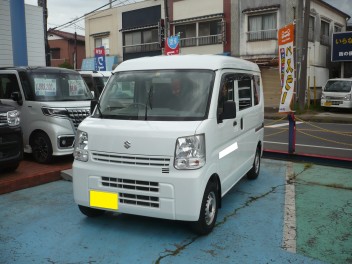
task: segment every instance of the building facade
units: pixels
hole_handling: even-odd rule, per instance
[[[81,69],[82,61],[85,57],[85,37],[80,35],[75,35],[75,34],[57,30],[49,29],[47,35],[48,33],[48,39],[50,50],[50,56],[51,66],[57,67],[65,62],[74,69]]]
[[[23,0],[9,1],[11,0],[0,0],[0,66],[46,66],[45,57],[44,32],[43,17],[43,11],[41,7],[30,5],[25,5]]]

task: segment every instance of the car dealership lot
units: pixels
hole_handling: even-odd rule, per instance
[[[352,258],[350,251],[352,244],[351,232],[352,228],[352,216],[350,200],[352,188],[351,170],[318,166],[310,164],[294,164],[287,162],[263,159],[260,177],[254,181],[243,180],[224,197],[215,228],[211,234],[201,237],[194,234],[185,223],[123,214],[114,214],[108,213],[99,218],[87,218],[81,214],[73,201],[72,182],[58,181],[35,187],[6,194],[0,196],[0,208],[1,212],[0,223],[0,263],[177,263],[338,263],[348,263]],[[295,221],[284,224],[287,207],[296,201]],[[297,239],[291,248],[285,243],[288,239],[284,226],[290,226],[296,234]],[[297,198],[284,199],[288,185],[295,185]]]

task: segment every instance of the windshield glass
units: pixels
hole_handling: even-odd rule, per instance
[[[352,81],[333,80],[335,81],[330,80],[332,81],[328,81],[324,89],[324,91],[329,92],[349,92],[351,91]]]
[[[29,74],[31,95],[33,93],[35,101],[73,101],[90,100],[92,99],[92,95],[81,76],[82,75],[76,74],[52,73],[36,73],[38,72]]]
[[[98,117],[120,119],[149,120],[202,120],[206,118],[209,106],[208,106],[214,78],[215,74],[213,71],[205,70],[157,70],[153,71],[144,71],[120,72],[113,75],[105,88],[100,101],[100,112],[96,110],[93,116]]]

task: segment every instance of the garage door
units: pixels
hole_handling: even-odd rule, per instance
[[[280,76],[278,68],[261,68],[263,84],[264,93],[265,107],[271,107],[278,108],[281,94],[281,91]]]

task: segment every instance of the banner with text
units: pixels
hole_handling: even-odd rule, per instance
[[[99,47],[94,49],[95,57],[95,70],[98,71],[106,71],[105,53],[105,48],[103,47]]]
[[[178,55],[180,53],[180,49],[179,40],[180,39],[178,35],[174,35],[176,36],[172,36],[168,37],[166,42],[165,49],[165,55]]]
[[[295,78],[295,71],[294,66],[295,68],[293,48],[294,42],[294,24],[292,23],[278,30],[279,59],[279,65],[281,85],[282,88],[279,109],[279,112],[284,113],[290,112],[292,111],[290,107],[291,102],[294,92],[295,82],[294,84]]]

